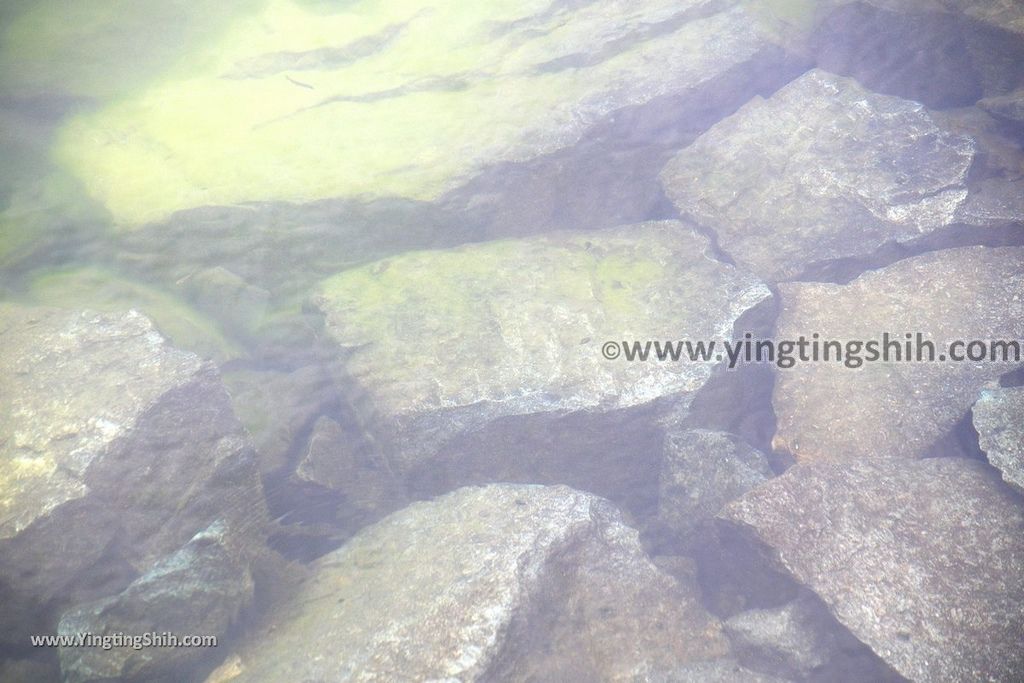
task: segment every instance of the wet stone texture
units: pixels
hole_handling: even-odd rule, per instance
[[[661,476],[659,484],[658,522],[665,534],[676,540],[684,542],[697,532],[701,523],[713,517],[727,503],[773,476],[765,455],[743,442],[737,437],[725,433],[703,430],[671,430],[666,434]]]
[[[571,233],[408,254],[344,272],[322,284],[317,302],[326,315],[326,328],[347,358],[346,369],[362,396],[368,429],[375,432],[395,472],[408,479],[416,495],[439,493],[464,484],[498,480],[567,484],[601,494],[636,508],[653,506],[662,436],[658,420],[669,408],[683,411],[711,376],[715,362],[632,362],[604,358],[603,344],[635,339],[730,339],[738,316],[770,298],[769,290],[751,275],[710,258],[708,241],[679,222],[658,222],[584,234]]]
[[[242,609],[250,603],[253,595],[253,583],[245,553],[239,551],[223,524],[217,522],[196,535],[180,550],[157,563],[118,595],[80,606],[62,615],[57,633],[75,638],[80,634],[161,634],[169,632],[178,635],[223,635],[235,621]],[[106,679],[155,680],[159,677],[169,678],[206,653],[203,648],[117,647],[106,649],[95,647],[69,647],[60,650],[61,665],[65,683],[82,683]]]
[[[1019,644],[1024,625],[1024,505],[1021,498],[1002,483],[997,473],[982,462],[959,458],[938,458],[913,461],[905,460],[799,465],[727,506],[717,523],[723,554],[717,567],[747,573],[745,584],[758,572],[784,574],[818,595],[836,619],[897,672],[911,681],[1016,681],[1024,667],[1024,651]],[[716,583],[723,577],[708,573],[703,580]]]
[[[869,92],[854,81],[814,69],[766,99],[756,98],[716,125],[677,155],[666,167],[661,176],[668,195],[681,213],[714,230],[722,249],[739,263],[765,278],[776,280],[794,277],[813,264],[836,259],[868,255],[886,243],[910,241],[956,222],[957,213],[967,196],[966,178],[976,151],[973,140],[943,129],[919,103]]]
[[[464,488],[433,501],[414,504],[364,530],[343,547],[312,565],[313,576],[288,603],[270,615],[264,627],[246,638],[218,680],[245,681],[322,680],[384,681],[401,679],[478,681],[575,680],[630,681],[649,672],[673,670],[693,662],[720,658],[729,653],[718,623],[699,606],[694,591],[657,570],[642,552],[636,532],[623,525],[618,512],[601,499],[563,487],[494,485]]]
[[[5,437],[0,447],[0,590],[3,605],[0,632],[5,643],[20,644],[27,634],[53,632],[58,611],[81,602],[113,595],[216,521],[244,564],[261,544],[265,509],[254,457],[213,366],[167,345],[148,319],[135,312],[110,315],[4,305],[0,307],[0,332],[5,344],[0,359],[0,423]]]
[[[878,340],[880,354],[886,332],[891,336],[890,362],[866,362],[857,370],[833,361],[798,362],[793,368],[779,370],[772,402],[779,422],[773,446],[801,460],[854,460],[949,454],[947,441],[958,422],[965,417],[985,384],[1021,366],[1016,362],[941,361],[953,342],[1020,340],[1024,335],[1024,249],[971,247],[925,254],[864,275],[849,284],[785,283],[780,286],[781,312],[775,337],[783,341],[820,334],[820,341],[863,342]],[[911,333],[911,350],[916,356],[917,334],[934,344],[936,361],[907,362],[906,333]],[[967,347],[959,347],[952,352],[963,356]],[[868,351],[862,348],[857,355],[867,359]],[[920,356],[929,358],[926,347]]]
[[[1001,471],[1004,480],[1024,493],[1024,388],[1019,387],[1011,388],[989,388],[984,391],[972,411],[974,426],[978,433],[981,447],[986,454],[990,463]]]

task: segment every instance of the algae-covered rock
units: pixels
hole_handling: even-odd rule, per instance
[[[135,309],[151,318],[161,333],[177,346],[208,358],[222,362],[242,355],[240,347],[225,336],[217,322],[195,310],[184,301],[155,287],[122,277],[112,272],[92,267],[40,271],[31,277],[24,299],[29,304],[43,306],[85,309],[109,313]]]
[[[1010,388],[989,388],[984,391],[972,410],[974,428],[978,431],[981,448],[986,454],[990,463],[1001,471],[1004,480],[1024,492],[1024,388],[1020,387]]]
[[[819,596],[836,619],[903,677],[912,681],[1017,681],[1024,666],[1020,640],[1024,621],[1024,504],[986,464],[963,458],[934,458],[915,461],[890,459],[851,463],[799,465],[727,506],[719,518],[724,567],[749,573],[782,571]]]
[[[193,355],[170,347],[145,317],[134,311],[121,314],[78,313],[5,304],[0,307],[0,332],[5,350],[0,356],[0,424],[5,438],[0,445],[0,593],[4,606],[1,631],[4,642],[22,644],[27,634],[52,632],[54,613],[84,601],[113,595],[217,519],[222,521],[238,546],[252,550],[262,543],[260,528],[265,516],[262,492],[252,453],[214,368]]]
[[[723,656],[728,653],[717,622],[699,606],[692,587],[681,586],[653,566],[641,550],[636,532],[623,525],[619,513],[605,501],[564,487],[495,485],[462,489],[431,502],[417,503],[367,528],[341,548],[314,563],[312,578],[256,632],[246,637],[230,667],[235,682],[297,680],[449,680],[470,681],[581,680],[628,681],[647,672]]]
[[[715,230],[722,248],[742,265],[769,279],[786,279],[798,275],[810,265],[839,258],[867,255],[885,243],[908,241],[957,222],[957,211],[968,195],[966,178],[976,151],[972,139],[943,129],[918,103],[870,93],[854,81],[814,69],[764,100],[756,99],[711,129],[682,151],[667,165],[661,176],[668,195],[682,213]]]
[[[245,550],[233,547],[236,542],[223,524],[217,522],[198,533],[181,549],[156,564],[119,594],[77,607],[62,616],[58,629],[60,635],[76,638],[83,634],[126,634],[140,640],[147,634],[180,638],[199,635],[206,638],[221,639],[253,596],[253,583],[248,564],[249,556]],[[182,671],[192,662],[209,653],[204,647],[161,647],[158,641],[147,644],[143,640],[138,648],[135,643],[107,648],[95,647],[62,647],[59,652],[65,682],[74,683],[111,679],[148,680]]]
[[[945,452],[937,445],[969,411],[983,385],[1022,365],[1013,348],[1024,336],[1024,249],[971,247],[924,254],[863,275],[849,284],[787,283],[780,286],[781,312],[776,334],[777,341],[808,341],[804,356],[812,359],[812,341],[818,341],[818,358],[779,371],[773,399],[778,425],[774,446],[802,460],[833,459],[849,461],[867,458],[901,457],[912,458]],[[825,342],[840,343],[825,361]],[[790,357],[796,361],[799,352],[794,346]]]
[[[707,256],[708,241],[679,222],[659,222],[583,234],[573,233],[471,245],[445,251],[414,252],[347,271],[322,283],[317,301],[326,318],[326,330],[345,352],[345,368],[360,393],[367,425],[385,448],[396,471],[409,478],[418,492],[437,493],[463,484],[497,480],[568,484],[643,506],[655,489],[661,437],[655,418],[664,407],[685,408],[711,376],[717,360],[632,362],[604,357],[609,348],[626,340],[731,339],[737,317],[771,297],[767,288],[752,276]]]
[[[780,62],[780,51],[760,34],[756,24],[737,3],[706,0],[625,2],[608,0],[563,5],[543,0],[476,5],[448,0],[310,6],[298,1],[276,0],[255,11],[240,12],[216,39],[191,50],[186,68],[172,69],[132,95],[93,112],[83,112],[63,127],[57,153],[123,225],[137,225],[189,207],[272,200],[305,201],[328,197],[399,197],[433,200],[497,163],[524,161],[571,146],[611,115],[667,96],[686,95],[694,103],[717,100],[718,78],[740,71],[767,71]]]

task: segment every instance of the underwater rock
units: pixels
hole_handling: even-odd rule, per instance
[[[304,454],[294,472],[291,482],[303,488],[324,488],[339,497],[329,523],[351,533],[404,505],[407,501],[402,485],[382,453],[369,443],[328,417],[320,417],[315,424]]]
[[[1024,247],[970,247],[923,254],[865,274],[847,285],[819,283],[785,283],[780,286],[781,311],[775,341],[808,341],[803,355],[813,359],[813,341],[818,341],[818,362],[800,362],[778,372],[773,399],[778,425],[773,446],[801,460],[854,460],[876,458],[912,458],[946,453],[944,442],[971,407],[983,385],[1023,365],[1013,361],[1013,344],[1024,338]],[[982,344],[986,353],[984,361],[954,360],[980,354]],[[829,351],[831,360],[824,361],[826,341],[841,344]],[[867,342],[875,343],[878,358],[874,363]],[[837,363],[838,351],[852,352]],[[794,346],[791,356],[795,361],[799,352]]]
[[[831,464],[798,465],[725,507],[718,522],[723,558],[718,565],[752,573],[784,572],[819,596],[835,618],[897,672],[911,681],[1015,681],[1024,667],[1024,650],[1020,646],[1024,617],[1024,504],[985,463],[963,458],[936,458],[920,460],[880,460]]]
[[[1024,77],[1019,66],[1024,60],[1024,11],[1015,0],[937,0],[872,0],[868,2],[841,2],[817,26],[811,39],[811,48],[819,67],[855,79],[872,91],[918,101],[931,108],[942,109],[973,104],[982,97],[1004,94],[1024,84]]]
[[[986,454],[990,463],[1001,471],[1004,480],[1024,492],[1024,386],[1010,388],[989,388],[984,391],[972,410],[974,428],[978,431],[981,448]]]
[[[240,646],[233,681],[332,680],[392,681],[397,671],[407,680],[583,680],[628,681],[651,669],[662,670],[728,654],[718,623],[700,607],[693,588],[681,586],[650,563],[640,546],[637,533],[624,525],[617,510],[601,499],[563,487],[492,485],[464,488],[431,502],[416,503],[363,530],[343,547],[313,563],[311,579]]]
[[[743,667],[731,658],[724,658],[690,664],[667,671],[654,671],[644,676],[641,680],[651,683],[786,683],[783,679],[749,670]]]
[[[436,0],[432,2],[394,2],[380,7],[312,7],[300,2],[277,2],[256,11],[240,11],[220,34],[192,52],[189,70],[171,69],[101,109],[76,114],[60,131],[56,155],[109,210],[118,225],[135,226],[193,207],[265,201],[307,202],[330,197],[399,198],[434,201],[498,164],[523,162],[573,146],[597,128],[614,128],[607,158],[633,145],[637,110],[650,103],[676,98],[682,112],[739,106],[737,94],[790,73],[783,51],[765,36],[740,2],[732,0],[595,0],[567,5],[541,0],[486,6]],[[671,108],[642,128],[653,135],[674,125]]]
[[[4,605],[0,619],[3,641],[22,645],[26,634],[52,632],[58,614],[72,605],[113,595],[217,519],[227,526],[238,548],[261,548],[265,506],[253,454],[213,365],[168,345],[147,318],[134,311],[121,314],[82,313],[4,304],[0,308],[0,332],[5,344],[0,359],[0,423],[4,424],[5,439],[0,445],[0,600]]]
[[[1019,125],[1024,125],[1024,88],[1005,95],[986,98],[978,102],[978,106],[997,118]]]
[[[749,274],[707,256],[708,241],[680,222],[651,222],[589,233],[571,233],[470,245],[446,251],[414,252],[343,272],[323,283],[316,301],[326,316],[326,330],[340,347],[366,421],[395,471],[408,481],[415,496],[434,495],[466,484],[499,481],[566,484],[626,503],[633,509],[654,505],[662,437],[658,418],[672,408],[683,412],[711,376],[717,361],[629,361],[604,357],[605,348],[633,340],[730,339],[738,316],[771,298],[770,290]]]
[[[967,195],[966,178],[976,151],[972,139],[946,131],[918,103],[871,93],[852,80],[814,69],[766,99],[754,99],[732,116],[718,123],[673,159],[661,173],[666,192],[682,214],[714,230],[722,249],[741,265],[770,280],[794,278],[812,264],[839,258],[868,255],[886,243],[909,241],[953,223]]]
[[[743,442],[733,435],[705,430],[670,431],[666,435],[659,491],[658,520],[675,538],[687,539],[701,523],[715,516],[724,505],[759,484],[774,476],[765,455]]]
[[[771,673],[790,681],[817,681],[833,683],[866,681],[903,681],[869,649],[834,620],[819,599],[803,591],[796,599],[780,607],[742,612],[728,619],[723,626],[738,661],[755,670]]]
[[[199,635],[221,639],[252,597],[253,583],[245,550],[232,547],[234,540],[224,525],[217,522],[196,535],[179,551],[160,561],[118,595],[76,607],[62,616],[58,628],[58,634],[76,637],[80,634],[126,634],[140,638],[145,634],[171,634],[176,638]],[[195,660],[210,653],[205,647],[134,647],[131,643],[123,647],[64,647],[59,651],[65,683],[82,683],[99,680],[153,680],[183,670]]]

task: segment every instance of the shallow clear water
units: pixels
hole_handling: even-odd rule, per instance
[[[1019,644],[1024,583],[1016,361],[843,367],[706,360],[625,361],[633,342],[772,340],[815,334],[847,341],[920,331],[942,345],[952,339],[1020,342],[1024,242],[1024,9],[1012,2],[897,3],[580,1],[382,3],[275,0],[6,3],[0,10],[0,548],[0,595],[12,605],[0,631],[0,680],[965,680],[1024,676]],[[217,648],[37,647],[30,634],[215,634]],[[966,558],[942,564],[950,517],[965,514]]]

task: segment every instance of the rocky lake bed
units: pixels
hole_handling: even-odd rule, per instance
[[[286,0],[63,4],[49,0],[0,7],[0,366],[0,683],[438,681],[725,683],[1022,682],[1024,678],[1024,228],[1024,6],[1015,0],[605,0],[466,3]],[[772,358],[732,364],[722,355],[634,358],[647,342],[771,342]],[[845,359],[802,358],[784,339],[840,340]],[[207,638],[196,646],[135,645],[115,638],[148,634]],[[898,357],[867,358],[872,340]]]

